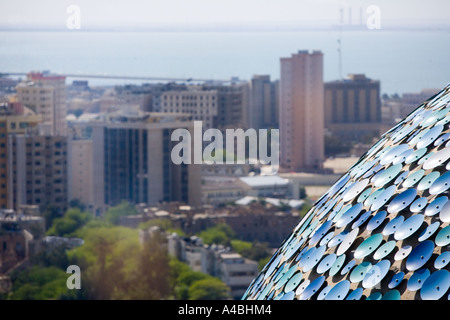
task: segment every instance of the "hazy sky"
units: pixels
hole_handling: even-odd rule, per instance
[[[361,17],[365,23],[367,16],[366,10],[369,5],[375,5],[379,7],[381,20],[384,26],[401,25],[440,26],[445,25],[450,27],[450,0],[444,0],[349,0],[345,1],[329,0],[143,0],[0,0],[0,27],[7,28],[25,27],[36,28],[65,28],[68,17],[67,9],[69,5],[77,5],[80,9],[81,24],[82,28],[99,28],[151,27],[156,26],[209,27],[215,25],[234,27],[259,25],[272,26],[300,25],[329,26],[339,23],[340,19],[340,13],[339,8],[343,8],[344,22],[348,24],[350,7],[353,24],[359,23]]]

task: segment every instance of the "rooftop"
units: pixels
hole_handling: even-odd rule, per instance
[[[284,186],[289,184],[289,180],[287,179],[281,178],[280,176],[276,175],[273,175],[269,176],[260,176],[240,177],[239,179],[246,184],[251,187],[257,187],[272,186],[277,185]]]

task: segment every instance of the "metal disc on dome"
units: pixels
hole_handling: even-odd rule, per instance
[[[439,218],[443,223],[450,222],[450,204],[448,201],[442,208],[440,212],[439,213]]]
[[[314,252],[305,263],[303,267],[303,272],[307,272],[310,270],[320,261],[324,254],[326,250],[326,246],[322,246],[318,248]]]
[[[350,283],[347,279],[336,284],[328,293],[325,298],[325,300],[344,300],[349,291],[350,287]]]
[[[329,230],[331,227],[333,223],[332,221],[326,221],[316,230],[314,234],[311,238],[309,242],[310,245],[312,246],[316,244]]]
[[[378,233],[373,235],[362,242],[356,249],[354,253],[355,258],[359,259],[364,257],[368,255],[378,248],[381,243],[383,239],[382,235]]]
[[[386,260],[381,260],[381,261],[374,265],[370,269],[366,274],[361,285],[365,288],[371,288],[378,284],[385,277],[388,272],[391,265],[390,261]]]
[[[424,170],[426,170],[434,168],[443,164],[450,158],[450,148],[445,148],[435,153],[424,162],[423,165]]]
[[[413,186],[421,180],[424,175],[425,170],[420,169],[420,170],[414,172],[408,176],[402,184],[402,187],[407,188],[409,188]]]
[[[397,290],[391,290],[387,292],[382,296],[381,300],[401,300],[401,296],[399,291]]]
[[[350,201],[348,200],[352,199],[360,194],[366,187],[369,182],[369,179],[364,179],[356,183],[343,194],[342,199],[345,202]]]
[[[366,206],[369,206],[373,204],[378,198],[379,195],[384,192],[385,189],[383,188],[379,188],[381,189],[376,190],[371,194],[369,196],[364,202],[365,207]]]
[[[336,222],[344,215],[342,214],[345,214],[352,206],[353,205],[349,204],[345,206],[340,210],[339,211],[331,220],[332,221],[335,223]],[[329,218],[328,220],[330,220]]]
[[[282,297],[278,300],[293,300],[293,299],[295,295],[296,294],[292,291],[288,292],[287,293],[282,295]]]
[[[332,288],[332,287],[333,286],[329,285],[327,286],[320,291],[317,297],[317,300],[324,300],[325,298]]]
[[[278,290],[284,286],[289,280],[292,276],[297,270],[297,266],[293,265],[295,266],[291,266],[284,274],[278,282],[274,281],[276,282],[275,287],[276,290]]]
[[[384,221],[386,217],[387,213],[386,211],[380,211],[369,221],[366,229],[370,231],[372,231],[379,227]]]
[[[360,300],[363,294],[363,290],[362,288],[358,288],[349,293],[346,299],[347,300]]]
[[[340,191],[343,186],[350,180],[350,176],[347,174],[346,174],[343,176],[329,189],[328,194],[331,197],[335,195],[338,191]]]
[[[297,262],[303,257],[304,253],[306,253],[308,249],[308,247],[304,247],[299,253],[295,259],[296,263]]]
[[[296,295],[300,295],[309,285],[312,282],[308,279],[304,280],[306,281],[301,282],[299,286],[297,288],[295,292]]]
[[[440,230],[436,236],[435,241],[436,245],[443,247],[444,246],[448,245],[450,242],[450,225],[448,226],[447,226],[441,230]]]
[[[395,181],[394,180],[394,185],[397,185],[402,183],[406,178],[409,174],[409,170],[405,170],[407,171],[404,171],[399,175],[397,177]]]
[[[392,196],[395,192],[397,187],[394,185],[393,185],[385,189],[380,195],[379,195],[377,200],[373,203],[370,209],[373,211],[375,211],[382,207],[385,203],[387,203]]]
[[[338,234],[331,239],[327,244],[329,248],[339,245],[345,237],[345,236],[350,232],[345,230],[344,231]]]
[[[352,228],[353,229],[354,229],[362,225],[372,214],[372,212],[371,211],[367,211],[360,216],[358,220],[353,223]]]
[[[367,261],[364,261],[355,267],[350,274],[349,278],[352,283],[356,283],[362,281],[366,275],[369,270],[373,267],[371,263]]]
[[[404,216],[397,216],[397,217],[388,222],[383,230],[383,235],[388,235],[392,234],[397,231],[400,226],[404,221]]]
[[[357,203],[344,213],[341,217],[336,223],[336,227],[340,228],[341,227],[346,225],[353,221],[359,214],[361,211],[363,207],[363,204],[361,203]]]
[[[271,275],[274,271],[275,269],[278,265],[282,258],[282,257],[280,254],[270,265],[268,269],[265,274],[264,279],[265,279]]]
[[[436,232],[440,225],[441,224],[437,221],[432,223],[421,233],[421,234],[418,239],[419,241],[420,242],[421,242],[427,239]]]
[[[287,265],[286,262],[283,262],[283,263],[274,274],[272,277],[272,279],[274,282],[278,282],[284,275],[289,269],[288,263]]]
[[[321,240],[319,244],[320,246],[328,244],[328,243],[334,236],[334,231],[330,231],[332,232],[327,233]]]
[[[341,255],[347,251],[351,246],[356,238],[359,232],[359,228],[355,228],[345,236],[338,248],[336,252],[337,255]]]
[[[329,272],[330,276],[334,276],[341,269],[346,258],[345,254],[342,255],[337,257],[336,261],[333,263],[332,267],[331,267]]]
[[[395,160],[404,152],[409,149],[409,145],[407,144],[401,144],[392,148],[385,154],[380,158],[380,164],[383,165],[389,164],[393,162]]]
[[[408,257],[406,261],[406,268],[410,271],[414,271],[419,269],[420,268],[428,261],[432,254],[434,249],[434,244],[431,240],[427,240],[423,242],[422,242],[415,247],[411,252]]]
[[[299,266],[297,267],[303,268],[305,264],[309,261],[314,254],[317,249],[316,247],[311,247],[304,253],[302,257],[299,261],[297,265]]]
[[[320,276],[309,284],[305,289],[300,296],[300,300],[307,300],[319,291],[325,280],[325,278],[324,276]]]
[[[447,141],[450,137],[450,133],[445,133],[447,134],[444,134],[437,138],[435,142],[434,141],[434,146],[438,146]]]
[[[312,221],[307,228],[303,231],[302,236],[303,238],[307,238],[316,228],[319,222],[319,220],[317,219],[313,221]]]
[[[435,141],[443,131],[443,125],[436,125],[428,131],[417,143],[416,146],[418,149],[426,147]]]
[[[426,197],[422,197],[417,199],[411,204],[410,209],[411,212],[418,212],[424,209],[426,206],[428,202],[428,200]]]
[[[385,243],[376,250],[373,256],[374,258],[374,259],[378,260],[382,259],[390,253],[392,252],[392,251],[396,246],[396,241],[392,240]]]
[[[388,285],[388,288],[392,289],[399,285],[402,281],[404,277],[405,273],[403,272],[397,272],[392,278]]]
[[[332,221],[332,220],[342,208],[344,203],[341,201],[332,209],[327,218],[327,221]]]
[[[406,158],[405,163],[406,164],[410,164],[418,160],[427,152],[427,148],[422,148],[415,151]]]
[[[376,174],[372,180],[375,187],[380,187],[385,185],[397,176],[400,172],[402,168],[402,164],[398,164],[390,167]]]
[[[316,270],[316,271],[318,274],[322,274],[329,270],[337,259],[337,254],[336,256],[335,252],[324,257],[317,267]]]
[[[379,164],[378,164],[372,168],[365,173],[362,178],[367,178],[372,176],[378,172],[383,168],[383,166]]]
[[[351,270],[356,263],[356,261],[354,260],[352,260],[346,264],[342,269],[340,274],[343,275],[344,275]]]
[[[424,216],[421,214],[416,214],[407,219],[398,227],[396,232],[394,234],[394,239],[397,240],[402,240],[407,238],[416,232],[422,225],[424,220]]]
[[[423,165],[423,163],[424,163],[430,158],[434,155],[434,152],[430,152],[426,154],[418,161],[418,165]]]
[[[422,140],[423,136],[424,136],[431,130],[428,128],[424,128],[415,135],[413,139],[412,139],[407,143],[411,146],[416,146],[418,142]],[[421,148],[416,148],[419,149]]]
[[[381,300],[382,298],[382,294],[379,292],[375,292],[373,293],[366,298],[366,300]]]
[[[435,171],[424,176],[420,182],[419,183],[417,187],[418,190],[421,191],[428,189],[434,182],[435,180],[439,178],[440,174],[439,172]]]
[[[414,200],[417,194],[417,190],[413,188],[412,189],[408,189],[404,191],[395,197],[390,203],[387,208],[387,212],[391,213],[395,213],[400,211],[402,210],[411,204]]]
[[[424,300],[437,300],[441,298],[448,290],[450,286],[450,275],[449,271],[445,270],[439,270],[432,273],[425,281],[420,291],[420,297]]]
[[[420,289],[425,281],[430,275],[430,271],[428,269],[424,268],[425,269],[416,270],[413,274],[409,279],[407,283],[407,289],[410,291],[416,291]]]
[[[334,198],[336,199],[331,200],[328,202],[324,204],[324,205],[317,213],[318,220],[321,220],[325,215],[329,213],[332,208],[334,207],[337,202],[339,198],[339,197]]]
[[[372,188],[368,188],[362,192],[359,196],[357,200],[358,203],[363,202],[368,198],[371,193],[373,189]]]
[[[424,213],[427,216],[432,216],[440,212],[444,206],[448,201],[448,197],[444,196],[441,196],[432,201],[427,207]]]
[[[436,269],[441,269],[447,266],[450,261],[450,251],[446,251],[442,253],[435,259],[434,266]]]
[[[310,210],[301,221],[297,225],[293,232],[300,236],[309,225],[312,220],[314,217],[314,216]],[[292,237],[295,235],[293,234],[290,236]],[[309,213],[310,211],[311,213],[311,214]]]
[[[450,188],[450,171],[444,174],[437,179],[435,181],[430,187],[429,189],[429,193],[433,195],[439,194],[445,191],[449,188]]]
[[[412,246],[408,245],[403,247],[398,250],[394,257],[394,260],[397,261],[401,260],[407,257],[408,257],[412,250]]]
[[[302,280],[303,274],[300,272],[298,272],[292,276],[286,284],[284,291],[287,292],[295,290],[301,282]]]

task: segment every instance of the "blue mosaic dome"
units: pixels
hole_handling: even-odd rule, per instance
[[[302,219],[256,278],[252,282],[242,298],[250,300],[274,299],[279,300],[399,300],[427,300],[450,299],[450,200],[450,85],[424,103],[388,132],[320,198]]]

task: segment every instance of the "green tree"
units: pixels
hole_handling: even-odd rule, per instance
[[[222,223],[207,229],[199,233],[198,237],[202,239],[205,244],[216,244],[229,245],[231,239],[235,238],[235,233],[229,225]]]
[[[84,284],[86,298],[103,300],[108,299],[113,299],[115,294],[122,290],[125,291],[129,290],[128,282],[130,273],[136,268],[136,258],[139,253],[139,246],[137,230],[121,227],[113,227],[83,228],[77,231],[76,235],[84,240],[84,244],[67,252],[71,263],[80,266],[82,271],[81,276]]]
[[[223,300],[229,298],[229,289],[223,282],[216,278],[210,277],[205,279],[194,282],[189,288],[189,300]]]
[[[143,246],[139,251],[135,263],[135,268],[126,268],[124,273],[126,281],[123,287],[113,295],[113,299],[127,299],[138,300],[142,299],[151,300],[160,300],[168,297],[171,292],[169,279],[170,275],[169,264],[169,258],[167,253],[167,249],[163,246],[165,239],[163,234],[155,233]]]
[[[64,216],[59,218],[55,218],[51,227],[47,233],[50,236],[56,236],[67,237],[72,236],[75,231],[80,228],[84,225],[91,219],[92,215],[87,212],[83,212],[78,208],[70,208]]]
[[[42,268],[38,266],[33,266],[26,270],[15,273],[12,277],[13,284],[12,291],[9,298],[13,300],[39,300],[60,299],[64,294],[69,295],[68,289],[66,285],[68,274],[64,271],[55,267],[50,267]]]
[[[119,221],[120,217],[125,216],[131,215],[135,215],[138,213],[137,212],[134,206],[130,204],[126,201],[122,201],[119,205],[109,208],[105,214],[105,220],[110,223],[113,224],[117,225]]]

